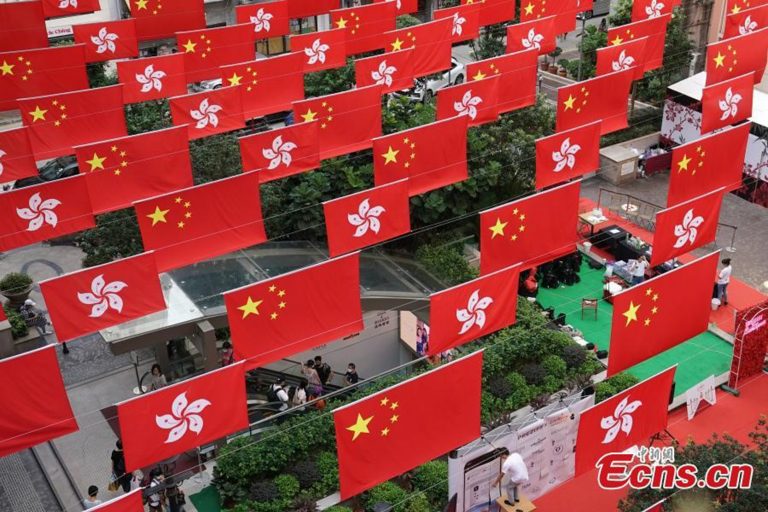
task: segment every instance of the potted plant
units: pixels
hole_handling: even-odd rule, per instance
[[[6,274],[0,282],[0,293],[4,296],[9,299],[11,307],[18,309],[28,297],[32,289],[33,280],[26,274],[15,272]]]
[[[563,51],[561,47],[556,47],[553,51],[548,54],[551,58],[552,56],[552,61],[549,65],[548,70],[551,73],[557,73],[557,66],[555,65],[555,61],[559,55],[561,55]]]

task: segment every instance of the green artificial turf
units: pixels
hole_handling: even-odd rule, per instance
[[[207,486],[199,492],[190,496],[189,497],[196,509],[200,512],[220,512],[220,499],[218,490],[212,486]]]

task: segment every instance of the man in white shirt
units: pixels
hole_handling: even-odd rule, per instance
[[[83,499],[83,506],[85,510],[90,509],[102,504],[102,501],[97,499],[97,496],[99,491],[97,486],[91,485],[88,489],[88,494],[87,498]]]
[[[727,294],[727,287],[730,281],[730,277],[732,272],[731,259],[729,258],[724,258],[721,262],[724,266],[718,274],[717,283],[717,297],[721,302],[722,305],[728,305]]]
[[[642,283],[645,279],[645,272],[649,264],[645,256],[642,255],[630,266],[629,270],[632,277],[631,284],[634,285]]]
[[[278,411],[283,411],[288,409],[290,400],[288,394],[286,390],[286,380],[282,378],[272,385],[271,390],[274,395],[281,404]]]
[[[505,460],[502,465],[501,471],[499,475],[492,485],[492,487],[498,485],[506,475],[508,479],[506,486],[506,498],[505,503],[508,505],[513,505],[513,502],[520,502],[519,498],[518,487],[529,479],[526,465],[519,453],[516,452],[509,455]]]

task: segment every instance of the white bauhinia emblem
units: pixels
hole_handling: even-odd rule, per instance
[[[386,211],[384,207],[380,206],[370,206],[369,199],[366,198],[359,204],[357,213],[352,214],[348,214],[348,221],[352,226],[357,227],[353,237],[361,237],[366,234],[369,230],[378,235],[381,227],[379,216]]]
[[[480,298],[479,293],[479,288],[470,295],[466,309],[456,309],[456,317],[459,322],[463,323],[458,335],[463,335],[476,325],[481,329],[485,326],[486,316],[485,309],[493,303],[493,299],[489,297]]]
[[[619,71],[627,69],[635,65],[635,58],[630,55],[627,55],[625,50],[622,50],[619,55],[618,58],[611,63],[613,71]]]
[[[277,168],[281,163],[287,167],[291,166],[292,160],[292,156],[291,152],[298,147],[295,143],[288,141],[284,142],[282,136],[278,135],[273,141],[271,148],[263,148],[262,153],[265,158],[270,160],[268,168],[270,170]]]
[[[188,404],[188,402],[185,391],[176,397],[173,402],[171,414],[166,414],[159,416],[156,415],[156,422],[157,426],[170,431],[165,442],[166,444],[175,442],[181,439],[189,430],[198,434],[201,432],[204,426],[204,422],[200,414],[205,408],[211,405],[211,402],[205,399],[198,399]]]
[[[59,9],[65,9],[69,7],[76,8],[78,7],[78,0],[60,0],[58,6]]]
[[[386,60],[383,60],[379,65],[377,70],[372,71],[371,76],[377,85],[385,85],[389,88],[393,82],[393,75],[397,72],[397,68],[394,66],[388,66]]]
[[[463,28],[463,24],[466,22],[466,18],[459,16],[458,12],[453,14],[452,22],[453,20],[452,31],[452,35],[457,36],[462,35]]]
[[[314,40],[311,46],[304,49],[305,55],[309,57],[308,60],[308,64],[312,65],[318,63],[318,62],[322,64],[326,62],[326,52],[329,51],[330,47],[329,45],[322,43],[319,38]]]
[[[738,93],[734,94],[731,87],[728,87],[723,100],[719,100],[719,107],[722,113],[720,121],[724,121],[730,117],[735,118],[738,112],[738,105],[742,99],[742,95]]]
[[[660,17],[665,6],[664,3],[656,0],[652,0],[650,4],[645,7],[645,12],[649,19],[652,18]]]
[[[108,32],[106,27],[102,27],[96,36],[91,36],[91,41],[97,46],[96,53],[102,54],[106,52],[107,50],[114,54],[116,50],[115,41],[119,39],[117,34]]]
[[[266,12],[263,8],[259,8],[255,16],[251,16],[250,19],[251,22],[254,26],[254,32],[258,33],[262,31],[268,32],[271,28],[270,21],[274,16],[270,13]]]
[[[601,444],[607,444],[613,441],[621,430],[629,435],[633,427],[633,419],[632,415],[638,408],[642,406],[642,402],[638,400],[629,403],[629,396],[626,396],[617,406],[612,416],[605,417],[601,419],[601,426],[606,432]]]
[[[576,144],[571,145],[570,138],[566,138],[562,143],[559,151],[552,152],[552,158],[556,165],[553,172],[560,172],[567,166],[570,170],[575,166],[576,160],[576,155],[581,149],[580,145]]]
[[[163,84],[162,79],[166,77],[166,73],[161,70],[155,70],[153,65],[149,63],[146,67],[143,74],[137,73],[135,77],[138,83],[142,84],[141,91],[143,93],[147,93],[154,89],[159,92],[162,91]]]
[[[45,223],[55,228],[58,222],[58,217],[54,210],[62,203],[54,198],[42,200],[39,192],[32,195],[29,200],[29,208],[17,208],[17,214],[21,219],[29,221],[27,231],[36,231]]]
[[[477,115],[477,106],[483,101],[481,97],[472,95],[472,91],[468,90],[464,95],[461,102],[454,102],[454,108],[459,116],[467,115],[470,119],[474,120]]]
[[[740,35],[745,35],[750,33],[756,30],[758,26],[757,22],[751,19],[751,15],[748,15],[743,21],[739,27],[739,31]]]
[[[676,225],[674,229],[674,233],[678,238],[674,245],[674,248],[681,248],[688,243],[692,245],[696,239],[698,229],[704,221],[703,216],[698,216],[694,217],[693,209],[689,209],[684,216],[682,224]]]
[[[216,104],[210,103],[208,99],[206,98],[201,101],[198,110],[191,110],[190,114],[193,119],[197,120],[196,127],[198,129],[202,129],[208,126],[209,124],[214,127],[218,127],[219,119],[217,113],[222,110],[222,107]]]
[[[541,44],[544,38],[543,34],[536,33],[534,29],[530,29],[527,36],[521,39],[521,43],[525,49],[529,49],[533,48],[539,50],[541,49]]]
[[[1,149],[0,150],[0,175],[2,175],[4,171],[4,165],[2,161],[2,157],[6,155],[6,152]]]
[[[128,286],[125,282],[119,281],[113,281],[107,284],[102,273],[92,280],[90,293],[78,293],[78,300],[83,304],[92,306],[90,315],[91,319],[100,317],[109,309],[113,309],[121,314],[123,307],[123,299],[118,295],[122,290]]]

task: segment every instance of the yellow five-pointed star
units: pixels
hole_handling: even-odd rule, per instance
[[[625,327],[629,325],[632,321],[636,321],[638,320],[637,316],[637,312],[641,305],[636,305],[631,301],[628,308],[622,315],[626,317],[626,322]]]
[[[368,425],[373,418],[373,415],[365,419],[358,413],[356,421],[354,425],[347,427],[347,430],[353,432],[353,436],[352,441],[356,440],[360,434],[369,434]]]
[[[45,120],[45,114],[49,111],[46,109],[42,109],[38,106],[36,104],[35,110],[29,113],[32,117],[32,122],[36,122],[38,120]]]
[[[569,98],[564,101],[565,110],[573,109],[575,100],[576,98],[569,94]]]
[[[340,19],[336,21],[337,28],[346,28],[347,24],[348,21],[346,19],[342,18],[340,18]]]
[[[534,6],[530,1],[529,4],[525,6],[525,13],[526,15],[530,15],[532,14],[534,9]]]
[[[241,85],[240,84],[243,77],[239,76],[235,71],[232,76],[227,79],[229,82],[231,86]]]
[[[391,43],[392,49],[393,51],[397,51],[402,49],[402,44],[403,46],[404,41],[401,41],[398,36],[395,41]]]
[[[168,223],[165,217],[170,210],[161,210],[157,205],[153,213],[147,215],[148,218],[152,219],[152,226],[155,226],[158,222]]]
[[[189,40],[183,45],[183,49],[184,48],[186,53],[193,53],[196,51],[195,48],[198,44],[190,40]]]
[[[735,4],[731,11],[732,14],[736,14],[740,12],[741,11],[741,7]]]
[[[244,319],[250,315],[250,314],[259,315],[258,307],[262,304],[262,300],[257,301],[253,301],[249,295],[247,301],[244,305],[237,308],[243,312],[242,319]]]
[[[9,74],[11,75],[15,74],[13,72],[14,65],[10,64],[9,64],[4,59],[2,66],[0,66],[0,71],[2,71],[2,75],[4,76]]]
[[[135,3],[137,7],[137,10],[146,10],[147,8],[147,6],[148,0],[139,0],[135,2]]]
[[[623,40],[619,35],[615,35],[617,36],[611,41],[612,45],[620,45],[623,41]]]
[[[106,157],[100,157],[95,152],[91,160],[86,161],[91,167],[90,171],[95,171],[96,169],[100,169],[105,170],[103,163],[106,159]]]
[[[481,80],[485,78],[486,76],[487,75],[481,72],[483,71],[479,70],[478,71],[476,74],[473,78],[475,80]]]
[[[688,157],[685,153],[683,157],[678,163],[678,172],[682,172],[684,170],[688,170],[688,164],[691,162],[692,158]]]
[[[394,150],[391,145],[390,147],[389,145],[388,151],[384,154],[380,155],[385,158],[385,165],[392,162],[397,163],[397,159],[396,158],[399,152],[399,150]]]
[[[310,107],[306,113],[301,115],[301,116],[304,120],[306,122],[314,121],[317,115],[317,113],[312,111]]]
[[[718,51],[717,57],[716,55],[713,60],[714,60],[716,67],[717,68],[722,67],[724,64],[724,60],[725,56],[721,54],[722,53]]]
[[[503,236],[505,227],[507,226],[508,222],[501,222],[500,218],[497,218],[496,224],[490,227],[492,234],[492,239],[499,235]]]

